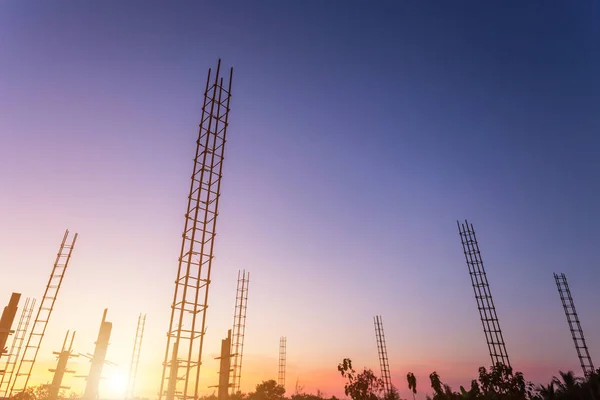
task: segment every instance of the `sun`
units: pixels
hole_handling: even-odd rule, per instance
[[[126,390],[128,379],[127,374],[122,371],[116,370],[109,373],[107,377],[106,384],[107,390],[111,392],[111,394],[123,394]]]

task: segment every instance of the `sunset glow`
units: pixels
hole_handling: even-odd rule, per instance
[[[356,369],[369,368],[381,373],[372,317],[382,315],[392,381],[403,399],[412,399],[405,376],[412,371],[418,379],[417,400],[432,394],[428,375],[435,370],[454,390],[476,378],[479,366],[490,366],[490,357],[455,221],[467,218],[474,224],[511,365],[535,383],[548,383],[559,370],[582,373],[552,272],[567,274],[592,358],[600,357],[600,333],[597,249],[600,236],[599,106],[600,37],[598,4],[548,5],[544,12],[531,3],[495,8],[485,2],[385,2],[377,4],[304,1],[164,4],[152,1],[24,2],[8,0],[0,5],[0,309],[6,305],[12,292],[22,293],[19,314],[27,297],[41,301],[65,228],[79,235],[28,385],[50,384],[67,330],[76,331],[72,354],[63,382],[76,397],[84,393],[104,309],[112,329],[98,389],[101,400],[125,399],[139,314],[147,314],[134,397],[157,400],[165,358],[170,364],[174,341],[166,348],[187,207],[208,69],[222,59],[222,77],[234,70],[216,230],[211,271],[199,387],[200,396],[218,392],[221,343],[234,324],[238,270],[251,271],[244,342],[241,392],[250,393],[263,381],[278,378],[279,337],[287,337],[286,396],[298,391],[347,398],[337,364],[350,357]],[[171,325],[188,332],[192,314],[187,308]],[[193,327],[200,331],[201,312]]]

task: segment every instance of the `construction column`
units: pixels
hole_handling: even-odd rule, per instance
[[[228,334],[227,338],[222,340],[220,363],[219,377],[218,396],[218,400],[228,400],[229,382],[230,371],[231,365],[231,330],[228,330]]]
[[[90,372],[88,376],[84,394],[84,400],[98,400],[98,387],[101,377],[102,370],[104,365],[112,328],[112,323],[106,321],[107,308],[104,312],[93,356],[91,360]]]
[[[9,303],[4,309],[2,315],[0,319],[0,356],[4,354],[7,350],[6,348],[6,344],[8,337],[12,332],[11,330],[14,319],[16,315],[18,305],[21,295],[20,293],[12,293]]]

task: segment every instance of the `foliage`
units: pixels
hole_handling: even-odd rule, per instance
[[[28,387],[23,391],[11,396],[11,399],[16,400],[47,400],[49,397],[49,390],[48,385],[42,385]],[[70,399],[78,397],[75,393],[71,392],[67,393],[59,393],[58,398],[59,400],[66,399]]]
[[[384,388],[383,381],[375,375],[371,369],[366,369],[366,367],[362,373],[356,373],[352,366],[351,359],[346,358],[338,366],[338,371],[348,380],[345,386],[345,394],[355,400],[379,400]]]
[[[547,386],[541,385],[538,386],[537,390],[538,394],[542,399],[553,400],[558,398],[558,395],[555,388],[555,383],[553,379]]]
[[[549,384],[536,386],[526,381],[520,372],[513,373],[512,369],[500,363],[488,369],[480,367],[478,379],[472,380],[469,389],[460,386],[460,392],[454,392],[450,386],[443,383],[439,375],[434,371],[429,376],[433,392],[432,396],[425,396],[430,400],[600,400],[600,368],[585,378],[578,377],[571,371],[559,373]],[[353,370],[351,359],[345,359],[337,367],[342,377],[346,378],[345,394],[354,400],[400,400],[397,389],[392,386],[391,394],[385,395],[383,381],[376,376],[371,369],[365,369],[361,374]],[[256,386],[256,391],[247,395],[239,392],[231,396],[231,400],[284,400],[285,389],[277,384],[274,380],[268,380]],[[42,386],[27,389],[25,393],[14,396],[14,400],[47,400],[47,389]],[[330,399],[326,399],[320,390],[315,394],[305,393],[303,386],[296,383],[295,393],[291,396],[291,400],[337,400],[334,395]],[[410,371],[406,376],[409,390],[415,395],[417,391],[416,377]],[[214,393],[210,396],[204,396],[200,400],[216,400]]]
[[[426,396],[428,399],[437,400],[467,400],[478,399],[493,400],[506,399],[523,400],[535,398],[533,385],[525,381],[522,373],[518,372],[513,374],[512,369],[500,363],[498,363],[488,371],[483,366],[479,370],[479,380],[472,380],[470,389],[466,390],[462,385],[459,392],[454,392],[449,385],[443,383],[436,371],[430,374],[430,378],[431,386],[434,392],[433,397]]]
[[[36,396],[33,387],[28,387],[23,391],[16,394],[11,397],[11,399],[16,400],[36,400]]]
[[[478,380],[473,380],[469,391],[461,386],[459,392],[453,392],[450,386],[442,382],[436,371],[432,372],[429,377],[433,391],[433,396],[426,395],[427,400],[550,400],[600,400],[600,368],[585,378],[576,377],[572,371],[566,372],[559,371],[559,377],[555,377],[548,385],[535,386],[530,382],[525,381],[523,374],[519,372],[514,373],[510,367],[499,363],[487,370],[483,367],[479,368],[479,375]],[[409,377],[411,373],[406,376],[409,383],[409,389],[413,389]]]
[[[430,374],[429,379],[430,377],[431,386],[434,391],[434,398],[435,400],[436,396],[441,397],[439,396],[444,396],[444,392],[440,378],[436,371],[435,371]]]
[[[333,396],[329,399],[326,398],[324,394],[319,390],[317,390],[317,394],[309,394],[301,392],[295,394],[291,396],[291,400],[339,400],[334,396]]]
[[[394,385],[391,385],[391,388],[389,393],[385,394],[384,399],[385,400],[401,400],[399,393],[397,389]]]
[[[512,368],[501,363],[498,363],[489,370],[489,373],[484,366],[479,368],[479,381],[482,395],[487,399],[499,399],[504,398],[519,399],[523,399],[527,398],[526,389],[527,385],[521,372],[517,372],[513,374]]]
[[[322,394],[318,391],[316,395],[303,393],[295,394],[291,396],[291,400],[324,400]],[[331,398],[334,399],[334,397]]]
[[[585,378],[577,377],[572,371],[564,372],[559,370],[559,377],[555,377],[547,386],[541,385],[537,388],[537,399],[552,400],[556,399],[563,400],[573,399],[580,400],[595,400],[600,399],[600,368]]]
[[[217,400],[217,397],[214,390],[210,395],[207,395],[201,396],[197,399],[199,400]]]
[[[248,400],[280,400],[284,399],[285,389],[283,386],[277,384],[276,380],[267,380],[269,381],[264,381],[256,386],[256,391],[248,394]]]
[[[463,386],[460,386],[461,395],[462,399],[476,399],[480,397],[481,397],[481,391],[478,383],[477,380],[473,380],[472,379],[471,384],[469,391],[466,391]]]
[[[563,372],[564,371],[559,371],[560,378],[555,376],[551,382],[557,386],[557,391],[562,394],[567,393],[572,393],[578,390],[578,386],[582,383],[582,379],[575,376],[573,371]]]
[[[231,394],[229,398],[231,400],[244,400],[247,398],[247,394],[243,393],[240,391],[237,392],[232,394]]]
[[[414,399],[417,392],[417,383],[415,375],[411,372],[410,371],[407,375],[407,379],[408,385],[409,390],[411,391],[413,395],[413,399]]]
[[[229,395],[230,400],[272,399],[285,400],[339,400],[334,396],[327,398],[323,392],[319,390],[314,394],[304,393],[304,387],[297,382],[296,383],[294,394],[289,398],[284,397],[285,390],[283,386],[277,385],[273,379],[268,381],[264,381],[260,384],[256,386],[256,391],[248,394],[239,392]],[[215,400],[218,398],[214,392],[212,394],[199,397],[198,400]]]

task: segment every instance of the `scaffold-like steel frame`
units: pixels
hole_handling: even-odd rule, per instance
[[[79,356],[73,353],[73,345],[76,332],[72,332],[69,342],[69,332],[67,330],[61,351],[52,353],[57,356],[57,366],[53,369],[49,369],[50,372],[54,372],[52,383],[47,386],[48,390],[48,400],[59,400],[60,389],[70,389],[70,387],[62,385],[63,378],[66,373],[73,373],[76,371],[67,369],[68,360],[71,358],[75,358]]]
[[[381,374],[381,379],[383,380],[384,386],[385,395],[389,396],[391,392],[391,380],[388,356],[384,333],[382,317],[380,316],[374,316],[374,324],[376,336],[378,355],[380,364]]]
[[[134,396],[135,383],[137,376],[137,372],[138,370],[144,331],[146,318],[146,314],[139,313],[134,344],[130,366],[128,377],[126,396],[126,399],[132,399]]]
[[[554,276],[565,314],[577,353],[584,375],[588,378],[595,370],[584,336],[583,332],[574,303],[565,274],[563,272],[559,275],[554,272]]]
[[[238,271],[235,311],[234,311],[233,334],[231,354],[233,358],[233,366],[231,372],[231,395],[240,392],[242,362],[245,330],[248,295],[249,281],[250,274],[245,271]]]
[[[58,295],[66,272],[69,265],[70,260],[78,235],[76,232],[69,243],[69,232],[67,228],[64,235],[44,293],[42,297],[32,329],[29,334],[26,346],[21,360],[10,389],[10,396],[26,389],[34,365],[53,310]]]
[[[182,243],[172,305],[159,394],[159,400],[163,399],[172,400],[176,398],[180,400],[197,399],[199,394],[199,382],[206,323],[206,310],[208,306],[208,297],[221,183],[224,151],[230,106],[233,69],[229,71],[228,82],[220,74],[221,60],[219,60],[214,78],[211,83],[211,70],[209,69],[206,85],[196,151],[182,239]]]
[[[27,297],[24,306],[20,315],[19,321],[15,333],[4,368],[4,373],[0,375],[0,391],[1,397],[6,397],[10,388],[10,384],[14,376],[14,371],[20,355],[25,337],[28,329],[35,306],[36,300]]]
[[[472,224],[471,225],[466,219],[464,225],[457,221],[458,229],[476,300],[492,363],[493,366],[500,363],[510,368],[510,363],[495,307],[481,255],[479,247]]]
[[[286,354],[287,338],[282,336],[281,338],[280,336],[279,357],[278,380],[278,385],[279,385],[285,388],[286,362]]]

